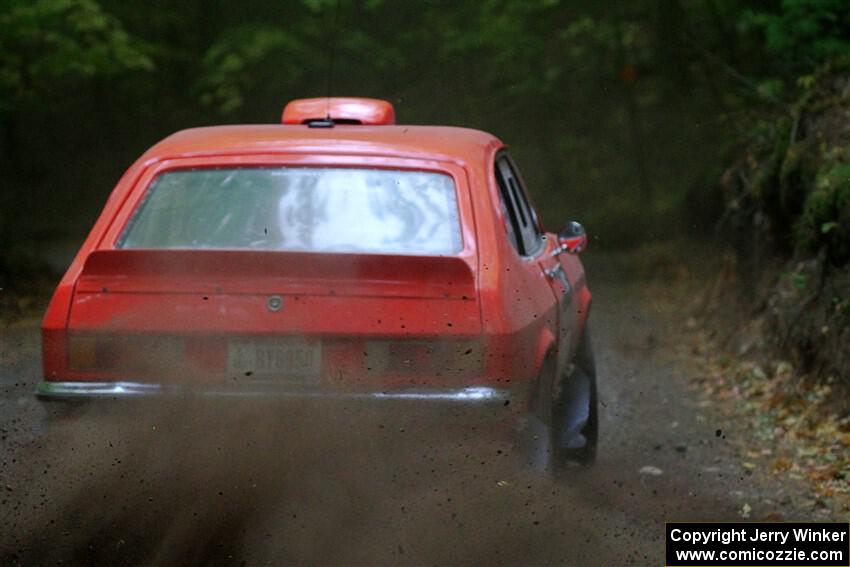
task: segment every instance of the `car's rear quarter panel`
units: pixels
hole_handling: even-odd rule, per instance
[[[481,303],[483,333],[487,337],[489,370],[493,379],[503,383],[509,380],[514,388],[531,389],[547,354],[556,347],[557,314],[555,300],[544,275],[534,260],[525,260],[519,257],[508,239],[498,203],[498,189],[493,173],[492,165],[501,146],[495,146],[484,159],[468,165],[475,198],[479,256],[479,295]]]

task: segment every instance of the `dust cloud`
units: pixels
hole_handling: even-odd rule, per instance
[[[354,402],[320,402],[310,405],[249,400],[239,402],[186,399],[166,403],[118,404],[85,408],[68,417],[54,417],[44,436],[20,460],[15,486],[7,485],[3,505],[6,527],[2,552],[10,564],[149,564],[405,563],[494,560],[524,551],[511,548],[511,541],[533,542],[555,507],[553,496],[562,489],[553,484],[542,494],[538,487],[550,481],[522,468],[512,448],[509,419],[467,419],[460,410],[423,411],[409,407],[373,407]]]
[[[600,381],[601,451],[593,468],[573,471],[558,483],[521,465],[505,415],[481,416],[466,406],[427,412],[421,403],[367,405],[351,402],[279,403],[263,399],[188,399],[136,404],[107,400],[66,419],[53,418],[45,428],[44,407],[31,396],[40,372],[37,326],[0,334],[0,375],[7,378],[0,394],[0,565],[84,564],[123,565],[421,565],[425,564],[598,565],[650,565],[663,563],[663,526],[666,521],[724,521],[738,517],[744,503],[752,506],[753,518],[773,517],[778,510],[787,518],[824,519],[804,506],[805,494],[786,478],[749,475],[741,470],[741,460],[730,440],[741,434],[739,424],[709,416],[687,388],[685,369],[658,356],[670,345],[661,330],[670,323],[638,309],[637,292],[613,272],[596,269],[594,335]],[[658,343],[645,340],[655,332]]]

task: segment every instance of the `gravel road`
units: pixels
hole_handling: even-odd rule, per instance
[[[665,521],[736,520],[742,518],[831,519],[803,507],[804,487],[745,469],[735,448],[747,433],[709,414],[689,388],[687,372],[668,356],[677,335],[671,323],[646,307],[643,286],[613,262],[591,256],[589,273],[594,294],[592,321],[600,377],[601,441],[597,465],[557,483],[518,466],[510,445],[500,442],[488,423],[445,423],[439,418],[420,419],[409,413],[343,407],[286,411],[237,407],[198,410],[190,405],[164,412],[128,408],[47,425],[45,408],[31,397],[40,372],[38,321],[21,321],[0,330],[0,562],[4,564],[262,564],[470,564],[663,565]]]

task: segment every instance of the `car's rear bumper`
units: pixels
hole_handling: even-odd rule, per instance
[[[80,401],[96,399],[147,398],[177,396],[194,396],[206,398],[252,398],[290,400],[356,400],[380,402],[385,401],[403,401],[452,405],[499,406],[512,405],[514,401],[519,401],[515,393],[510,390],[481,386],[454,388],[393,389],[362,391],[340,391],[313,389],[295,389],[274,384],[244,384],[237,387],[205,386],[201,388],[150,383],[121,381],[101,382],[41,381],[36,390],[36,396],[48,400]]]

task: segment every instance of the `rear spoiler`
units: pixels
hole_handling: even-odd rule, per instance
[[[344,283],[383,284],[429,288],[429,295],[439,294],[448,298],[471,298],[475,292],[475,278],[469,263],[461,257],[285,252],[278,251],[136,249],[132,250],[102,250],[92,252],[86,260],[77,287],[78,291],[98,291],[108,284],[112,291],[130,291],[156,280],[193,280],[202,279],[209,284],[261,279],[324,282],[340,282],[340,292],[344,291]]]

